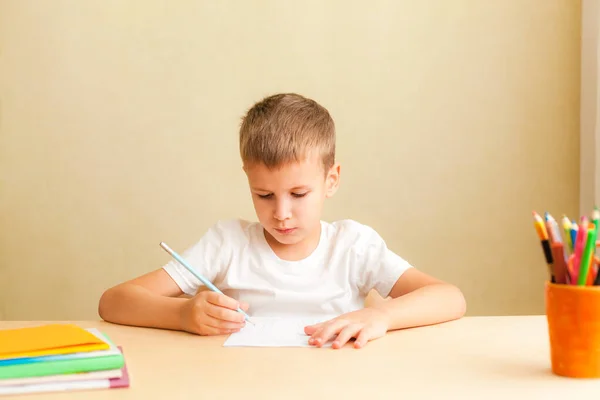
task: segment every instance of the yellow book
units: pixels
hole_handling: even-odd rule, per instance
[[[74,324],[49,324],[40,326],[14,329],[10,329],[0,330],[0,359],[5,359],[23,357],[32,357],[48,355],[64,354],[108,349],[110,345],[86,330]]]

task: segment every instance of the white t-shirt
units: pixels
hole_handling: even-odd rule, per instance
[[[397,279],[412,265],[387,248],[383,239],[371,228],[351,220],[344,220],[332,223],[321,222],[322,229],[318,247],[306,258],[299,261],[288,261],[280,259],[267,243],[261,223],[242,220],[230,220],[217,222],[197,243],[181,254],[196,271],[209,280],[226,295],[249,304],[248,314],[254,317],[296,315],[314,316],[325,315],[337,315],[363,308],[365,297],[372,288],[386,298]],[[203,284],[180,264],[173,260],[163,267],[185,294],[194,295]]]

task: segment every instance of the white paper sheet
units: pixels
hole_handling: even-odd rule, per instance
[[[311,347],[308,343],[309,336],[304,333],[304,327],[310,325],[330,319],[326,318],[302,317],[294,318],[263,317],[259,318],[255,317],[250,317],[256,326],[249,323],[239,332],[230,335],[223,345],[227,347]],[[324,347],[331,347],[331,341],[323,346]]]

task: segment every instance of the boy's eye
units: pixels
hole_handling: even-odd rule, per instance
[[[269,193],[271,194],[267,194],[261,195],[262,194],[257,194],[258,197],[262,199],[269,199],[273,197],[273,193]],[[307,192],[303,193],[292,193],[292,196],[297,198],[301,198],[307,195],[309,193]]]

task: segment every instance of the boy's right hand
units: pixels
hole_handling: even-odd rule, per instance
[[[245,322],[244,315],[237,311],[238,306],[247,311],[249,305],[239,302],[232,298],[216,292],[206,290],[199,293],[184,304],[181,310],[182,326],[185,331],[201,335],[220,335],[233,333],[238,331],[245,326]]]

